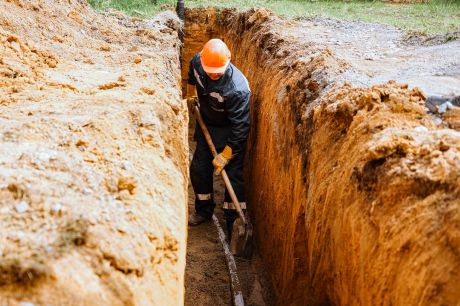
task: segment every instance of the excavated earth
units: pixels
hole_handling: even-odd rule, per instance
[[[127,18],[116,12],[101,15],[90,9],[85,1],[54,1],[1,0],[0,5],[0,305],[179,305],[183,303],[186,236],[186,213],[188,172],[187,109],[180,92],[178,21],[174,14],[164,14],[148,21]]]
[[[460,114],[456,106],[427,108],[426,96],[442,96],[448,99],[460,94],[460,41],[423,47],[405,42],[401,32],[385,26],[320,19],[286,21],[265,10],[236,11],[187,10],[182,62],[182,92],[192,95],[186,85],[188,61],[211,36],[225,39],[233,54],[232,61],[247,75],[252,89],[251,112],[252,122],[246,164],[247,197],[255,229],[257,255],[273,287],[273,298],[267,300],[257,276],[242,278],[248,304],[303,305],[457,305],[460,299]],[[188,198],[188,111],[181,94],[179,23],[173,13],[164,13],[151,20],[128,18],[118,12],[94,13],[83,0],[0,0],[0,305],[183,305],[184,284],[187,202],[192,209],[192,198]],[[209,226],[190,231],[187,304],[224,304],[229,301],[229,293],[216,294],[229,288],[222,254]],[[213,282],[206,291],[198,286],[202,282]]]
[[[449,99],[460,94],[460,41],[454,41],[443,45],[423,46],[409,44],[400,31],[380,25],[316,19],[299,21],[284,20],[265,10],[251,10],[242,14],[232,10],[190,10],[186,12],[184,61],[182,73],[183,87],[188,95],[193,94],[185,84],[187,62],[210,37],[221,37],[232,51],[232,60],[247,76],[252,89],[251,116],[252,123],[246,165],[247,196],[255,226],[256,246],[273,285],[276,305],[457,305],[460,300],[460,133],[454,129],[458,126],[458,107],[453,106],[444,114],[429,113],[425,103],[427,95],[443,96]],[[406,81],[410,84],[398,83],[391,80]]]

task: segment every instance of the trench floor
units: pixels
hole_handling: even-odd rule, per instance
[[[232,305],[231,300],[230,281],[224,253],[213,222],[209,222],[196,226],[188,228],[188,234],[185,283],[185,305],[188,306],[217,306]],[[245,305],[262,306],[268,306],[272,305],[272,291],[265,275],[260,259],[256,253],[251,260],[247,260],[239,258],[235,258],[238,266],[238,274],[244,297]],[[224,184],[221,178],[219,177],[214,179],[214,194],[217,205],[215,213],[223,225],[223,215],[221,207],[224,195]],[[189,186],[188,207],[189,214],[194,213],[194,193],[190,184]],[[193,126],[189,132],[190,158],[195,147],[195,143],[192,138],[193,132]]]

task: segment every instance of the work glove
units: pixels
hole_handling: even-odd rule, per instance
[[[199,101],[197,96],[194,96],[187,98],[187,103],[190,109],[192,109],[196,104],[198,107],[199,103]]]
[[[231,147],[227,146],[226,145],[224,149],[220,154],[216,155],[212,162],[212,163],[215,168],[214,174],[218,176],[233,157]]]

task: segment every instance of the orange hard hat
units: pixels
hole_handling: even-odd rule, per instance
[[[211,39],[205,44],[201,53],[201,63],[205,72],[210,73],[224,73],[229,63],[231,58],[231,54],[226,44],[222,40],[218,39]]]

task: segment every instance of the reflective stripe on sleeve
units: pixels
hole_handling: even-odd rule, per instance
[[[224,202],[223,205],[223,209],[229,209],[236,210],[235,206],[234,206],[233,202]],[[246,209],[246,202],[239,202],[241,209]]]
[[[212,195],[213,194],[210,193],[206,194],[198,194],[196,195],[199,201],[200,200],[210,200]]]
[[[218,109],[212,106],[210,107],[215,111],[219,112],[223,112],[226,110],[222,109]]]
[[[208,94],[212,97],[216,98],[219,101],[217,102],[223,103],[224,101],[224,99],[219,93],[215,92],[211,92]]]

